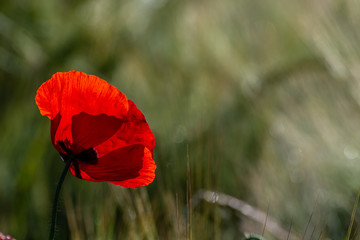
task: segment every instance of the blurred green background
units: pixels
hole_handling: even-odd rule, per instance
[[[193,198],[191,209],[189,199],[202,189],[224,193],[241,200],[266,213],[286,231],[291,228],[291,239],[312,238],[344,239],[350,223],[351,213],[360,184],[360,29],[360,2],[355,0],[294,1],[226,0],[189,1],[161,0],[105,0],[59,1],[37,0],[30,1],[1,0],[0,8],[0,231],[19,239],[46,239],[49,230],[51,206],[56,184],[64,165],[50,141],[50,120],[41,116],[34,101],[37,88],[54,73],[75,70],[96,75],[108,81],[133,100],[145,115],[156,137],[155,159],[157,166],[156,179],[150,186],[137,189],[126,189],[106,183],[85,182],[68,174],[61,193],[56,239],[241,239],[247,231],[262,235],[264,225],[225,204],[209,201]],[[282,239],[266,229],[264,236],[268,239]],[[356,216],[353,228],[356,236],[360,218]],[[191,173],[187,175],[187,159]],[[191,184],[191,192],[186,190]]]

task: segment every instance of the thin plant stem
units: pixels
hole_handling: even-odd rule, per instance
[[[269,201],[267,208],[266,216],[263,228],[262,235],[261,235],[263,238],[266,228],[266,226],[269,213],[270,202]]]
[[[188,217],[188,234],[189,232],[188,239],[190,240],[192,239],[191,222],[192,209],[191,200],[191,184],[190,167],[190,162],[189,151],[189,147],[187,144],[187,199]]]
[[[54,238],[55,233],[55,229],[57,214],[57,205],[61,187],[63,183],[69,168],[71,164],[75,158],[73,155],[71,155],[66,164],[66,165],[63,170],[59,180],[57,186],[53,203],[52,210],[52,215],[50,231],[49,240],[53,240]]]
[[[291,239],[290,238],[290,236],[292,228],[292,221],[291,219],[290,225],[289,232],[288,230],[287,240]]]
[[[355,201],[352,213],[350,224],[349,226],[347,235],[346,240],[349,240],[350,239],[353,223],[354,222],[357,209],[357,206],[359,201],[360,193],[360,189],[359,189],[356,199],[356,201]]]
[[[180,240],[180,222],[179,218],[178,205],[179,207],[178,198],[178,193],[176,193],[176,214],[177,224],[178,240]]]
[[[308,221],[303,235],[302,240],[304,240],[309,226],[313,216],[315,209],[317,205],[317,200],[318,200],[316,197],[315,203],[314,205]]]

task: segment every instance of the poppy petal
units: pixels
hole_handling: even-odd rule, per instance
[[[126,180],[124,181],[108,181],[113,184],[118,185],[125,187],[134,188],[144,186],[146,186],[153,182],[155,175],[156,166],[152,156],[153,154],[150,150],[145,147],[144,149],[143,164],[142,168],[139,173],[139,176],[135,178]]]
[[[133,188],[147,185],[151,183],[155,177],[155,172],[156,166],[152,157],[152,153],[147,148],[140,144],[137,144],[124,147],[111,152],[98,159],[97,164],[88,164],[79,160],[78,162],[81,178],[88,181],[101,182],[106,181],[120,186]],[[73,164],[70,169],[73,175],[79,177],[76,168]]]
[[[150,184],[154,179],[156,166],[153,158],[155,139],[144,116],[132,101],[128,100],[124,94],[105,81],[95,76],[76,71],[72,71],[65,73],[56,73],[38,89],[35,99],[41,114],[51,119],[51,140],[65,162],[74,154],[75,159],[70,168],[71,173],[81,179],[97,182],[109,182],[121,186],[134,188]]]
[[[76,71],[71,71],[64,73],[57,73],[53,75],[51,79],[42,84],[38,90],[35,99],[41,114],[48,117],[52,120],[60,113],[61,115],[61,120],[57,126],[57,130],[53,137],[53,142],[64,141],[69,141],[72,145],[72,117],[83,112],[92,115],[97,115],[104,114],[122,119],[127,113],[129,108],[126,96],[116,88],[105,81],[95,76]]]
[[[61,149],[59,145],[58,147],[55,141],[55,137],[59,124],[61,120],[61,116],[59,112],[51,121],[51,128],[50,132],[51,136],[51,140],[56,149],[60,152],[61,152]]]
[[[143,114],[131,100],[129,100],[129,111],[126,117],[121,129],[118,133],[124,139],[126,139],[128,144],[134,144],[139,143],[144,144],[153,154],[155,145],[155,139],[153,134]]]
[[[38,90],[35,99],[40,111],[43,116],[46,116],[52,119],[63,109],[72,116],[84,112],[94,115],[101,114],[105,114],[121,118],[123,116],[128,112],[128,105],[126,96],[115,87],[111,85],[104,80],[93,75],[88,75],[78,71],[72,71],[68,72],[60,72],[53,75],[51,79],[42,84]]]
[[[91,115],[83,112],[79,114],[72,117],[72,124],[71,129],[73,141],[72,149],[75,154],[79,153],[87,149],[92,148],[96,146],[105,141],[111,137],[118,131],[124,119],[120,119],[113,116],[109,116],[104,114],[96,115]]]
[[[122,124],[119,130],[112,138],[96,147],[99,157],[113,150],[122,146],[137,144],[143,144],[153,155],[155,144],[155,139],[153,134],[144,116],[141,112],[131,100],[128,100],[129,106],[129,111],[127,115],[124,119]]]

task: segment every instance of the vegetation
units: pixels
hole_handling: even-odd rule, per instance
[[[155,180],[148,188],[126,189],[106,183],[83,182],[68,174],[62,189],[56,239],[238,239],[250,232],[268,239],[282,238],[270,232],[270,225],[255,221],[253,215],[248,216],[227,202],[220,202],[218,196],[229,196],[249,205],[276,223],[287,232],[291,229],[291,238],[317,238],[344,239],[351,224],[353,231],[350,239],[358,239],[359,216],[350,224],[353,206],[360,186],[360,131],[360,60],[359,3],[353,0],[335,1],[262,1],[214,0],[202,1],[142,0],[128,1],[106,0],[58,1],[36,0],[30,1],[2,0],[0,7],[0,231],[19,239],[46,239],[49,229],[52,200],[58,179],[64,166],[50,140],[50,122],[40,115],[34,100],[36,89],[54,73],[77,70],[96,75],[108,81],[134,101],[147,118],[156,138],[155,160],[158,167]],[[199,197],[200,190],[213,191],[215,200]]]

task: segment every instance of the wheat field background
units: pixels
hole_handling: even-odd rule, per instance
[[[36,0],[31,1],[1,0],[0,8],[0,231],[20,239],[46,239],[49,229],[52,200],[58,178],[64,165],[50,141],[50,122],[40,115],[34,100],[36,89],[54,73],[77,70],[96,75],[110,82],[137,104],[146,117],[156,137],[155,159],[157,166],[155,181],[148,187],[131,190],[109,184],[82,181],[68,174],[61,193],[56,239],[226,239],[242,239],[245,233],[262,234],[264,226],[262,215],[256,222],[256,214],[248,216],[228,203],[219,202],[219,194],[224,194],[249,205],[267,216],[286,232],[291,228],[291,239],[344,239],[347,233],[355,200],[360,184],[360,2],[353,0],[296,1],[224,0],[191,1],[159,0],[102,0],[58,1]],[[285,239],[271,231],[268,223],[263,235],[268,239]],[[355,216],[352,238],[358,240],[359,216]],[[213,199],[200,196],[205,191],[213,191]]]

